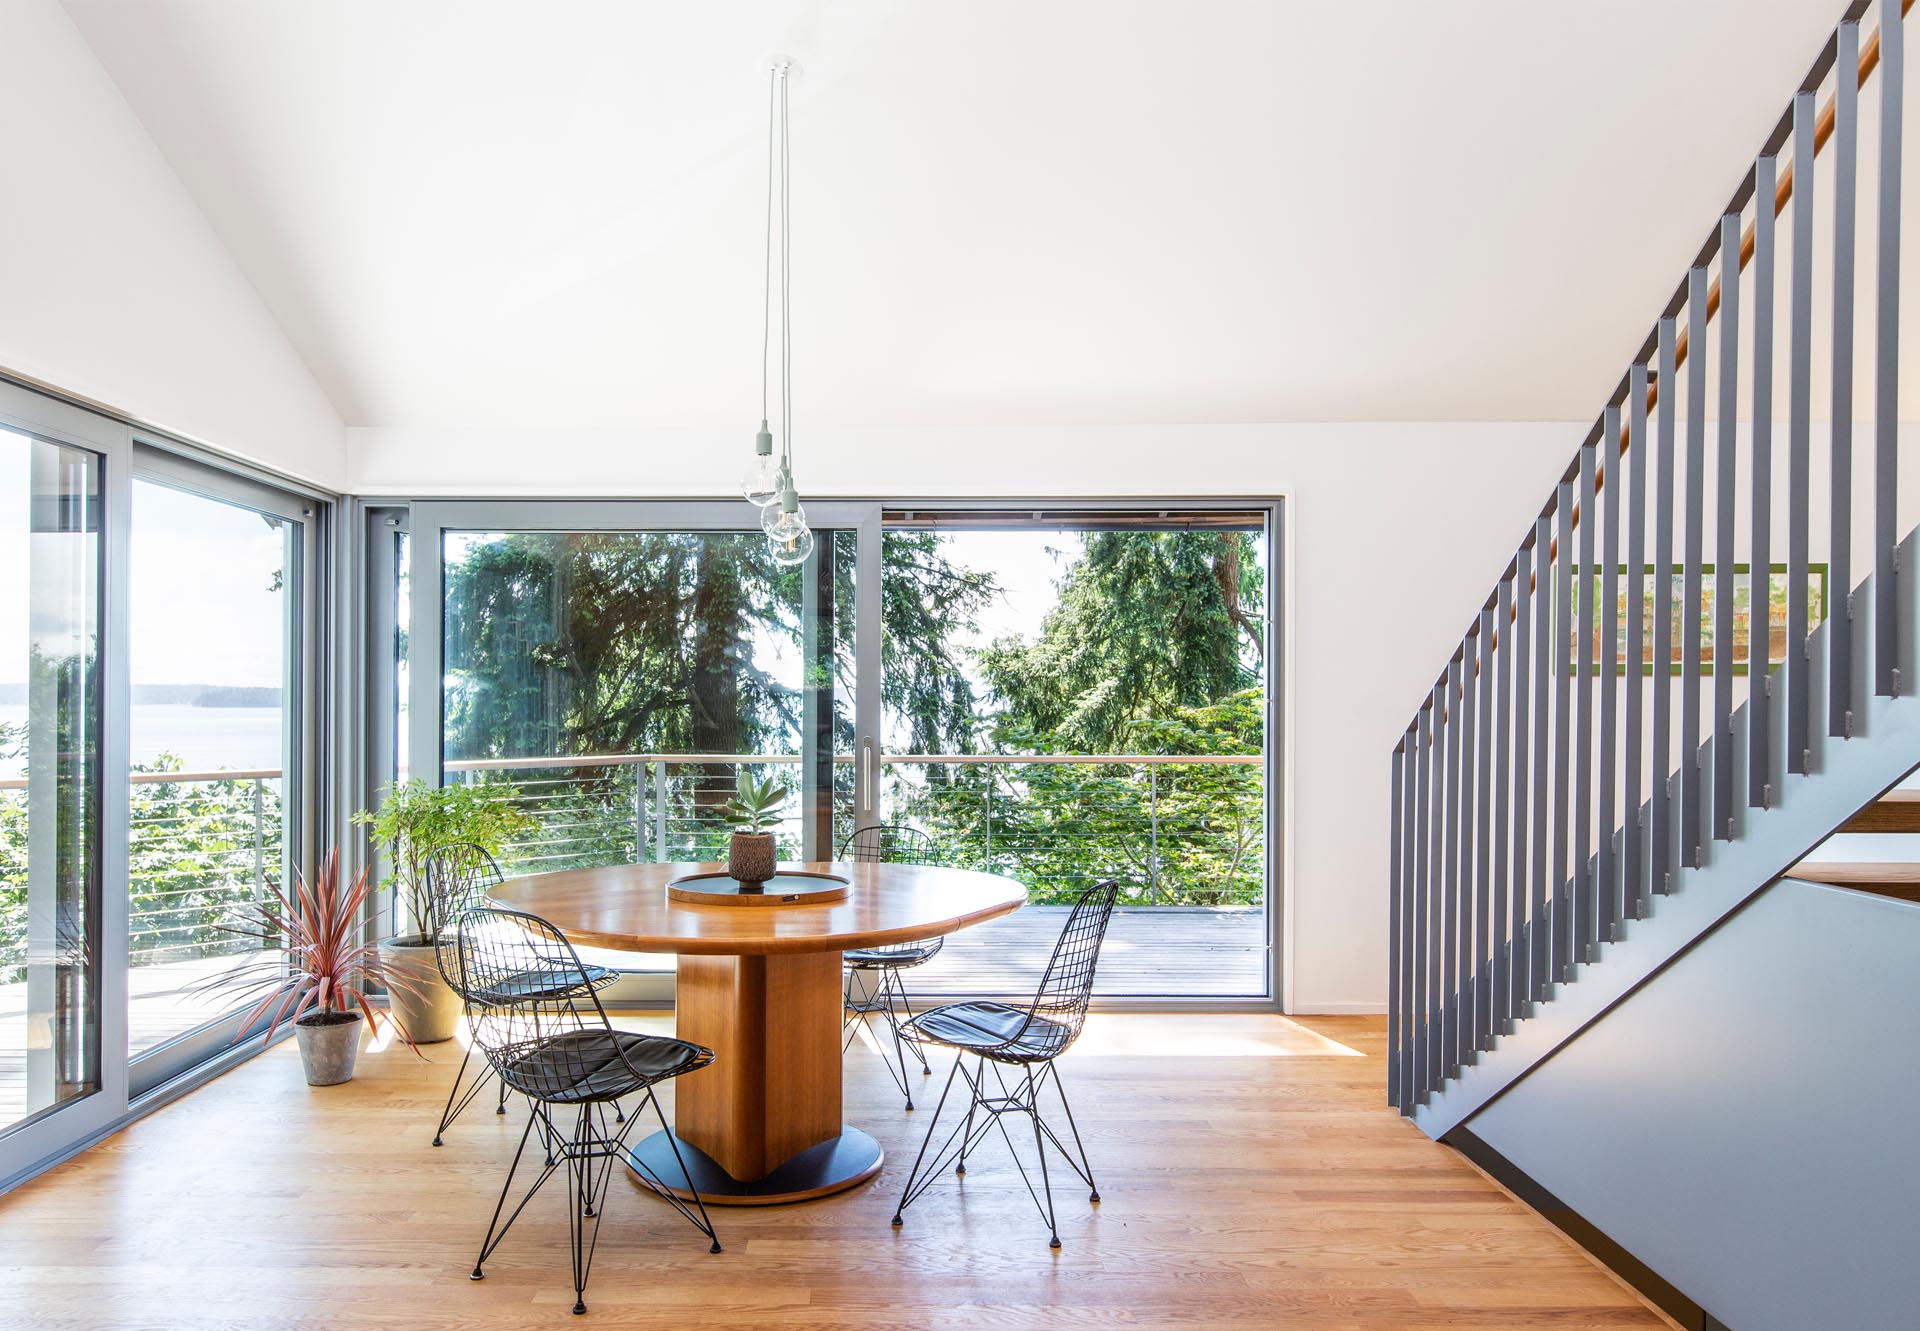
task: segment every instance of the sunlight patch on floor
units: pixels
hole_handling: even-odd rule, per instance
[[[1097,1013],[1090,1016],[1075,1053],[1092,1056],[1209,1057],[1219,1058],[1364,1057],[1360,1052],[1278,1014],[1153,1014]]]

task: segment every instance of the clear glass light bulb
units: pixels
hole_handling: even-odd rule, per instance
[[[764,524],[772,555],[776,562],[789,565],[803,562],[812,554],[815,545],[814,537],[806,523],[804,511],[797,505],[788,510],[783,503],[765,511],[778,515],[771,524]]]
[[[764,533],[771,538],[777,525],[783,517],[783,508],[776,488],[776,500],[762,507],[759,514],[760,524]]]
[[[772,437],[764,420],[756,437],[755,454],[743,478],[741,488],[743,496],[751,502],[764,508],[775,503],[780,494],[780,465],[772,450]]]

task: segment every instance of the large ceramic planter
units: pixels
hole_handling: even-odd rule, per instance
[[[295,1022],[295,1032],[309,1086],[339,1085],[352,1079],[359,1043],[361,1018],[359,1013],[336,1012],[332,1013],[311,1013]]]
[[[383,972],[401,982],[388,985],[390,1010],[401,1028],[417,1044],[438,1043],[453,1039],[463,1012],[462,1000],[445,982],[439,970],[436,946],[428,940],[415,939],[382,939],[379,946]]]
[[[775,855],[773,833],[734,833],[731,839],[728,861],[728,875],[743,884],[761,884],[775,875]]]

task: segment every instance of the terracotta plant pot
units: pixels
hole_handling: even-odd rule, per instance
[[[773,833],[734,833],[731,839],[728,861],[728,875],[743,884],[758,885],[774,877],[776,863]]]
[[[431,942],[416,938],[381,940],[379,947],[383,972],[410,981],[410,985],[393,984],[388,987],[389,1005],[400,1027],[418,1044],[446,1042],[454,1037],[465,1007],[457,994],[445,983],[438,966],[437,949]]]
[[[359,1043],[361,1016],[356,1012],[311,1013],[295,1022],[296,1038],[302,1057],[308,1084],[315,1086],[336,1085],[352,1079]]]

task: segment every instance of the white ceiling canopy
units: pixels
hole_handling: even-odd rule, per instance
[[[758,414],[767,55],[791,51],[805,71],[793,89],[798,420],[849,425],[1588,418],[1597,410],[1837,17],[1838,0],[1628,0],[1597,4],[1109,0],[673,4],[594,0],[537,5],[499,0],[66,0],[73,19],[350,425],[616,428],[737,423],[745,443]]]

